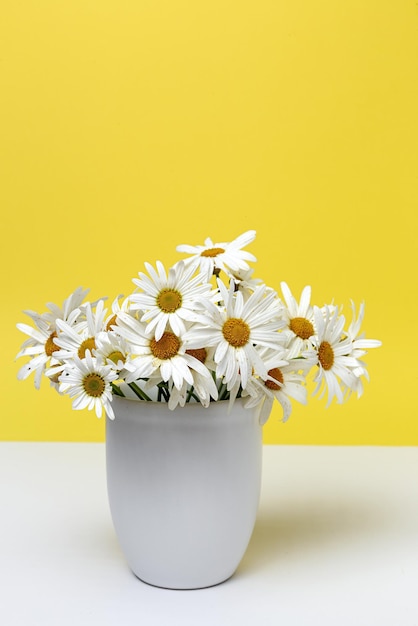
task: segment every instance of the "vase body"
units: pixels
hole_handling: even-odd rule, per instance
[[[177,589],[189,589],[207,587],[223,582],[234,573],[246,550],[254,527],[260,495],[262,456],[262,430],[252,409],[245,409],[238,399],[228,415],[228,402],[214,402],[206,409],[194,402],[170,411],[165,403],[137,401],[114,397],[115,420],[106,419],[106,457],[109,504],[117,537],[129,565],[138,578],[154,586]]]

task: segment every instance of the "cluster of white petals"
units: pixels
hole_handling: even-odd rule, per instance
[[[49,303],[47,313],[26,312],[34,325],[18,324],[18,328],[28,336],[17,356],[30,358],[17,373],[21,380],[35,373],[35,386],[39,388],[42,376],[46,375],[57,390],[71,398],[73,409],[93,409],[99,417],[105,412],[113,420],[112,399],[114,395],[146,401],[166,402],[171,410],[194,401],[206,407],[213,401],[229,400],[230,405],[241,396],[246,407],[256,409],[261,423],[266,423],[275,400],[281,406],[283,422],[289,418],[293,401],[307,404],[307,377],[314,371],[315,392],[328,393],[328,404],[334,399],[343,403],[354,391],[359,397],[363,391],[363,380],[368,378],[367,366],[362,359],[368,349],[380,346],[380,341],[367,339],[360,333],[365,311],[362,303],[358,315],[352,303],[352,322],[347,326],[339,307],[330,304],[320,307],[311,304],[311,288],[306,286],[297,300],[286,283],[281,282],[282,297],[272,288],[255,278],[249,263],[257,259],[243,248],[253,242],[256,231],[247,231],[231,242],[214,243],[209,237],[201,246],[180,245],[177,250],[190,255],[168,269],[158,260],[155,267],[148,263],[133,281],[136,289],[126,297],[119,295],[107,311],[104,298],[92,303],[83,301],[88,292],[79,287],[59,306]]]

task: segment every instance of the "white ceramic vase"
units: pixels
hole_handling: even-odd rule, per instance
[[[114,397],[115,421],[107,419],[106,448],[108,495],[113,522],[120,545],[130,567],[139,579],[155,586],[176,589],[193,589],[213,586],[226,580],[234,573],[246,550],[254,527],[260,495],[262,456],[262,430],[253,410],[244,409],[242,400],[237,400],[229,415],[227,402],[213,402],[207,410],[197,403],[189,403],[170,412],[166,403],[146,402]]]

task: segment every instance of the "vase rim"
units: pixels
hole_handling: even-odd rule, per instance
[[[126,401],[135,403],[139,403],[145,405],[159,405],[168,407],[168,402],[163,401],[151,400],[144,400],[140,398],[123,397],[118,395],[114,395],[112,399],[112,403],[115,399],[118,401]],[[199,402],[195,401],[191,402],[187,402],[184,406],[178,405],[172,410],[181,409],[185,409],[188,407],[197,408],[195,407],[200,407],[205,410],[213,406],[221,404],[222,405],[228,404],[230,401],[228,398],[223,400],[219,400],[211,401],[209,406],[205,407]],[[233,404],[237,403],[241,404],[247,398],[239,397],[235,399]]]

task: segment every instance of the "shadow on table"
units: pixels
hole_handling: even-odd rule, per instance
[[[321,553],[324,549],[334,544],[336,551],[348,541],[355,551],[357,545],[359,550],[368,537],[375,536],[385,524],[384,518],[377,509],[366,502],[330,502],[314,500],[302,503],[289,503],[276,510],[260,510],[249,546],[237,572],[241,574],[263,568],[280,560],[288,562],[294,561]]]
[[[75,541],[81,554],[87,557],[122,562],[124,562],[124,558],[111,522],[104,522],[100,524],[96,524],[88,525],[85,521],[74,528]]]

